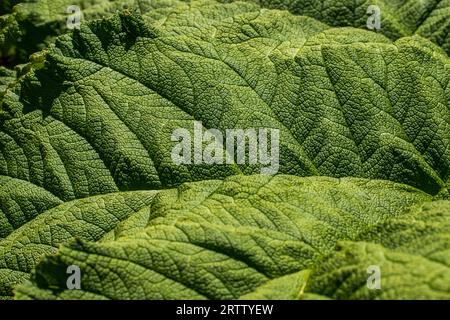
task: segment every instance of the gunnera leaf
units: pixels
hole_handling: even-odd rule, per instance
[[[200,0],[88,0],[52,0],[38,0],[30,1],[6,1],[0,9],[0,13],[10,12],[13,5],[19,3],[12,14],[3,16],[4,22],[0,24],[0,42],[4,48],[3,55],[12,59],[15,63],[26,62],[29,55],[53,42],[55,36],[69,31],[65,23],[71,15],[70,6],[77,6],[81,10],[83,23],[91,20],[110,15],[118,10],[124,9],[138,12],[153,18],[160,16],[171,17],[167,13],[173,11],[196,9],[198,13],[207,13],[213,20],[221,19],[221,7],[226,8],[227,4],[216,4],[230,1]],[[397,0],[393,1],[381,0],[330,0],[324,1],[320,0],[306,1],[292,0],[240,0],[235,2],[243,9],[241,1],[245,1],[254,4],[253,10],[262,7],[290,10],[293,14],[310,16],[331,26],[348,27],[348,26],[368,29],[368,20],[375,6],[381,20],[381,26],[377,31],[395,40],[401,37],[417,34],[427,38],[442,47],[445,51],[450,52],[450,40],[448,36],[450,28],[450,1],[430,0],[423,1],[411,0]],[[190,20],[191,24],[197,24],[197,18],[204,19],[203,14],[195,14]],[[213,12],[211,7],[216,7],[220,12]]]
[[[392,40],[378,33],[352,28],[333,28],[317,20],[285,11],[262,9],[254,3],[224,3],[210,2],[169,4],[142,15],[127,11],[80,25],[81,29],[57,38],[54,45],[35,56],[13,81],[5,80],[0,125],[0,297],[10,299],[16,286],[16,298],[213,299],[264,297],[317,298],[448,298],[448,191],[450,171],[449,57],[441,48],[418,35]],[[205,129],[280,130],[279,161],[271,164],[278,175],[271,177],[261,175],[264,164],[209,163],[174,164],[172,132],[182,128],[194,136],[198,123]],[[388,277],[406,269],[418,277],[419,292],[407,290],[408,275],[382,284],[387,290],[377,294],[362,287],[362,275],[367,276],[365,261],[386,266]],[[67,266],[78,265],[82,271],[82,290],[67,290]],[[327,262],[355,270],[350,285],[342,279],[347,273],[334,273]],[[383,261],[386,255],[397,261]],[[346,284],[339,292],[338,283]]]
[[[27,0],[7,2],[4,5],[2,0],[3,7],[0,7],[0,14],[5,14],[0,17],[0,57],[11,66],[15,64],[27,62],[28,56],[35,52],[43,49],[53,42],[56,36],[70,31],[72,27],[68,25],[68,21],[72,21],[77,24],[111,15],[118,10],[143,10],[143,12],[152,8],[153,0]],[[164,5],[168,1],[155,1]]]
[[[280,131],[279,172],[300,175],[350,176],[389,180],[411,185],[436,195],[448,180],[450,164],[449,147],[448,56],[435,53],[433,44],[419,37],[403,38],[394,43],[374,33],[347,29],[331,29],[309,18],[296,17],[280,11],[264,11],[259,14],[244,14],[215,26],[215,35],[193,33],[188,26],[184,33],[147,24],[135,16],[123,15],[92,23],[71,35],[61,37],[47,55],[44,68],[29,74],[4,96],[0,126],[3,137],[0,174],[29,181],[45,188],[62,199],[67,200],[119,190],[170,187],[186,181],[218,178],[237,173],[259,173],[260,169],[250,165],[175,165],[171,158],[172,145],[171,135],[176,128],[184,128],[192,132],[196,121],[205,127],[222,130],[237,128],[274,128]],[[254,33],[247,33],[249,23]],[[11,152],[21,155],[12,158]]]
[[[419,35],[429,39],[443,48],[446,52],[450,54],[450,1],[446,0],[336,0],[312,0],[308,1],[298,0],[246,0],[260,4],[263,7],[288,10],[295,14],[310,16],[335,27],[352,27],[368,29],[368,23],[369,17],[377,12],[381,20],[380,28],[376,30],[394,40],[406,36]]]
[[[2,94],[2,93],[6,91],[7,87],[11,84],[16,80],[16,73],[13,71],[3,67],[0,67],[0,98]]]
[[[177,189],[161,191],[153,198],[153,202],[117,225],[111,233],[98,242],[80,240],[62,246],[56,255],[45,257],[37,267],[31,281],[16,290],[16,298],[51,299],[105,298],[110,299],[204,299],[301,298],[303,292],[331,298],[374,298],[362,285],[362,280],[367,281],[367,267],[378,263],[383,271],[383,289],[380,298],[449,298],[450,257],[449,250],[450,205],[448,201],[428,202],[429,196],[418,190],[391,182],[350,178],[337,179],[324,177],[306,178],[280,175],[273,177],[256,175],[248,177],[236,176],[220,181],[209,181],[184,184]],[[67,290],[67,267],[77,265],[81,271],[81,290]],[[344,240],[349,243],[350,253],[346,253],[338,242]],[[408,286],[407,281],[414,277],[420,288]],[[293,274],[307,268],[314,271],[308,280],[307,273]],[[367,248],[360,248],[362,239],[368,240]],[[346,286],[333,291],[342,281]],[[378,227],[386,231],[381,235],[377,234]],[[330,268],[332,274],[321,275]]]

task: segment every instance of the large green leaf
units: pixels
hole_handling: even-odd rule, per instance
[[[295,14],[311,16],[332,26],[342,27],[349,26],[368,29],[367,22],[370,14],[373,14],[373,10],[368,10],[370,6],[378,6],[381,14],[381,29],[378,31],[394,40],[406,36],[410,36],[416,34],[427,38],[439,45],[448,52],[450,52],[450,39],[449,35],[450,27],[450,1],[446,0],[326,0],[248,0],[257,3],[264,7],[289,10]]]
[[[316,276],[311,278],[309,282],[312,290],[335,299],[422,299],[450,299],[450,285],[449,260],[447,259],[445,264],[425,258],[417,254],[404,253],[387,249],[379,245],[363,242],[350,243],[345,241],[338,247],[338,252],[327,258],[319,268]],[[368,288],[367,283],[368,275],[367,268],[373,265],[379,266],[381,271],[381,286],[379,290]],[[449,249],[448,239],[445,245],[447,258]]]
[[[73,10],[68,10],[73,6],[80,8],[82,15],[80,16],[82,23],[91,20],[112,14],[117,10],[121,10],[131,7],[137,7],[139,1],[142,1],[149,5],[153,0],[34,0],[12,1],[3,4],[3,0],[0,6],[0,14],[11,12],[0,17],[0,58],[13,60],[9,64],[24,62],[27,61],[30,54],[42,49],[54,41],[55,36],[71,30],[65,25],[71,15],[73,17]],[[13,9],[12,5],[16,5]]]
[[[448,202],[448,186],[450,175],[450,87],[449,58],[441,48],[418,36],[402,38],[394,42],[379,33],[349,28],[332,28],[310,17],[296,16],[285,11],[261,9],[253,3],[219,4],[215,2],[171,5],[139,15],[124,13],[82,25],[82,29],[59,38],[51,48],[35,56],[18,79],[6,80],[0,125],[0,296],[10,298],[14,286],[25,281],[43,256],[32,281],[17,291],[20,298],[228,298],[275,297],[273,290],[283,290],[285,297],[311,298],[392,297],[447,298],[448,291],[434,285],[420,293],[394,289],[396,283],[404,284],[407,278],[389,282],[392,294],[375,295],[371,292],[349,290],[361,284],[361,271],[355,272],[355,282],[341,293],[327,291],[336,281],[323,259],[359,267],[366,252],[357,249],[366,241],[370,246],[370,261],[382,263],[379,252],[404,257],[406,264],[423,265],[422,287],[432,283],[428,271],[444,281],[448,276]],[[280,129],[280,172],[291,176],[270,177],[241,175],[259,173],[262,165],[175,165],[171,158],[173,130],[180,128],[192,129],[197,120],[207,128],[227,129],[267,128]],[[83,291],[64,290],[67,264],[79,264],[83,271]],[[310,268],[310,280],[318,279],[305,294],[296,286],[286,286],[286,276]],[[347,251],[356,252],[353,260],[335,250],[338,241],[351,241]],[[295,176],[357,177],[367,179],[301,178]],[[422,212],[430,220],[421,221],[415,212]],[[384,264],[394,271],[402,265]],[[212,179],[216,180],[185,184],[181,183]],[[54,252],[63,245],[56,256],[46,256]]]
[[[4,232],[21,224],[23,219],[30,218],[20,215],[20,209],[25,214],[31,214],[39,210],[40,215],[19,227],[0,240],[0,298],[11,296],[13,286],[28,278],[29,274],[41,257],[46,254],[54,253],[60,244],[75,238],[79,238],[94,241],[99,240],[115,227],[118,223],[126,219],[146,205],[150,204],[156,192],[152,191],[140,191],[115,193],[62,203],[48,195],[48,192],[33,187],[27,190],[25,185],[21,188],[12,190],[9,201],[17,205],[16,212],[3,212],[0,218],[1,225],[7,228]],[[11,187],[12,183],[21,184],[17,181],[12,181],[3,188]],[[5,197],[0,193],[1,198]]]
[[[72,5],[77,5],[82,9],[84,22],[109,15],[121,9],[135,10],[152,18],[159,17],[179,19],[178,14],[182,10],[196,9],[195,20],[192,16],[186,20],[192,25],[204,22],[205,14],[214,20],[221,19],[221,9],[216,10],[220,7],[226,8],[227,4],[218,6],[216,0],[197,0],[191,1],[173,0],[38,0],[31,1],[25,0],[4,3],[4,8],[0,7],[0,12],[9,12],[13,4],[20,3],[11,15],[5,15],[0,23],[0,42],[4,48],[4,56],[13,55],[13,59],[20,62],[25,62],[30,54],[54,41],[54,36],[69,31],[65,25],[68,17],[67,8]],[[293,14],[310,16],[332,26],[349,26],[367,29],[368,11],[369,6],[377,5],[381,11],[381,27],[380,32],[394,40],[404,36],[418,34],[431,40],[450,53],[450,39],[448,35],[450,28],[450,1],[430,0],[423,1],[413,0],[324,0],[305,1],[301,0],[248,0],[254,4],[251,9],[256,10],[260,6],[264,7],[290,10]],[[242,7],[241,1],[246,0],[239,0],[238,5]]]
[[[304,290],[306,286],[308,278],[310,273],[308,269],[294,273],[279,277],[268,281],[264,284],[254,290],[254,291],[240,297],[240,299],[247,300],[296,300],[301,299],[304,295]]]
[[[7,69],[3,67],[0,67],[0,97],[10,84],[12,84],[15,80],[16,79],[15,72],[11,70]]]
[[[199,299],[271,298],[287,296],[300,298],[306,281],[311,284],[310,292],[334,298],[351,298],[353,291],[338,295],[329,293],[334,287],[323,282],[320,269],[336,266],[335,257],[328,258],[328,254],[337,255],[344,273],[349,271],[344,264],[352,263],[352,277],[362,277],[368,266],[379,263],[382,271],[383,292],[387,297],[402,298],[450,298],[450,288],[445,287],[450,276],[449,234],[450,222],[450,203],[446,201],[429,202],[430,196],[412,188],[390,182],[360,179],[304,178],[279,175],[274,177],[264,176],[234,176],[221,181],[209,181],[185,184],[177,189],[162,191],[146,206],[116,227],[111,233],[98,242],[82,240],[61,247],[56,256],[48,256],[38,266],[31,282],[17,290],[18,298],[57,298],[66,299],[99,297],[113,299]],[[67,290],[67,267],[77,265],[81,271],[81,290]],[[348,257],[340,251],[334,252],[337,242],[342,240],[350,241],[351,247],[356,246],[355,261],[347,262]],[[426,290],[396,286],[406,283],[413,275]],[[360,239],[370,241],[376,250],[358,251]],[[286,276],[300,270],[317,268],[309,281],[305,274]],[[392,251],[393,261],[385,262],[378,250]],[[349,291],[361,283],[349,280]],[[396,268],[411,271],[403,277]],[[386,231],[380,236],[375,232],[379,227]],[[396,274],[398,279],[391,280],[391,274]],[[294,277],[298,286],[292,284]]]
[[[252,173],[260,171],[253,166],[239,165],[173,165],[171,133],[179,127],[193,130],[194,121],[201,121],[206,128],[228,129],[237,128],[274,128],[280,130],[280,172],[301,175],[351,176],[390,180],[411,185],[433,194],[438,193],[450,176],[449,85],[449,59],[430,43],[420,38],[404,38],[392,44],[385,38],[370,32],[346,29],[331,29],[309,18],[297,17],[278,11],[262,11],[259,15],[243,14],[216,27],[214,38],[206,32],[199,34],[183,29],[187,34],[175,35],[173,29],[167,30],[146,24],[134,16],[123,15],[93,23],[71,36],[63,36],[47,56],[44,68],[28,75],[4,97],[0,127],[2,136],[0,173],[41,186],[64,200],[123,189],[158,188],[176,185],[180,182],[222,177],[239,172]]]

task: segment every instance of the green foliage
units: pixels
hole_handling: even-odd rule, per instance
[[[157,15],[166,15],[167,12],[194,7],[199,10],[199,2],[206,13],[214,20],[221,19],[220,8],[217,13],[210,10],[211,6],[216,7],[213,0],[206,1],[172,0],[21,0],[10,1],[0,3],[0,14],[5,14],[0,21],[0,43],[3,49],[3,55],[10,58],[15,62],[25,62],[30,54],[40,49],[54,41],[54,37],[67,31],[65,24],[68,17],[67,7],[71,5],[79,6],[83,12],[83,20],[88,21],[108,16],[118,11],[129,10],[150,16]],[[346,27],[366,28],[367,16],[367,10],[370,5],[377,5],[381,9],[382,27],[380,32],[393,40],[406,36],[419,35],[427,38],[442,47],[445,51],[450,52],[450,0],[369,0],[312,0],[308,1],[298,0],[240,0],[236,2],[246,1],[267,8],[288,10],[297,15],[310,16],[331,26]],[[218,1],[224,3],[231,2],[227,0]],[[204,18],[199,15],[194,18]]]
[[[3,67],[0,67],[0,94],[6,91],[7,87],[13,82],[14,82],[16,78],[15,73],[14,71],[7,69]]]
[[[375,5],[379,7],[381,11],[381,28],[380,32],[394,40],[406,36],[419,35],[429,39],[439,45],[448,52],[450,52],[450,0],[444,0],[327,0],[247,0],[259,4],[264,7],[278,9],[286,9],[297,15],[303,15],[310,16],[326,23],[331,26],[341,27],[350,26],[358,28],[366,28],[367,18],[367,10],[370,5]]]
[[[450,299],[450,115],[449,2],[401,0],[369,2],[381,6],[383,16],[381,32],[364,30],[368,1],[252,1],[238,2],[155,0],[23,1],[12,9],[13,2],[2,2],[0,24],[1,58],[23,64],[0,71],[0,298],[40,299]],[[260,165],[236,164],[173,164],[171,133],[178,128],[192,129],[199,120],[206,129],[271,128],[280,130],[280,168],[276,176],[259,175]],[[66,30],[66,6],[75,4],[83,8],[82,29]],[[66,268],[73,264],[82,268],[81,290],[68,290]],[[381,268],[382,290],[367,288],[367,268],[373,264]]]
[[[56,298],[69,299],[99,297],[113,299],[175,299],[300,298],[307,283],[311,288],[305,292],[316,293],[334,298],[371,298],[370,290],[364,289],[368,265],[379,264],[385,274],[381,293],[393,298],[449,298],[448,283],[450,272],[449,245],[450,201],[430,202],[430,196],[412,188],[390,182],[350,178],[336,179],[324,177],[306,178],[279,175],[274,177],[256,175],[251,177],[235,176],[228,179],[184,184],[176,189],[161,191],[139,210],[133,213],[97,242],[86,241],[81,233],[75,242],[64,245],[55,256],[48,256],[38,265],[30,283],[18,288],[16,293],[19,298]],[[83,271],[82,290],[68,290],[66,286],[67,275],[65,271],[69,265],[78,265]],[[43,233],[38,228],[52,229],[52,223],[34,223],[33,232],[23,230],[25,234]],[[406,283],[416,275],[415,282],[428,290],[417,290]],[[23,255],[24,247],[8,251],[12,255]],[[345,253],[337,241],[350,241]],[[291,274],[304,269],[314,270],[308,281],[308,273]],[[340,289],[338,281],[343,279],[346,286]],[[345,276],[348,272],[354,277],[355,282]],[[391,278],[401,272],[405,272],[403,276]],[[48,213],[42,213],[43,219],[48,219]],[[371,242],[363,246],[362,239]]]

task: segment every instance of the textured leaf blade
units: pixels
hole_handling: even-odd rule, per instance
[[[316,275],[311,277],[309,290],[319,292],[335,299],[421,299],[448,300],[450,296],[450,281],[449,266],[440,264],[416,255],[393,251],[372,243],[357,242],[355,243],[342,243],[337,253],[327,259],[319,268]],[[381,271],[381,286],[379,290],[369,289],[367,284],[369,275],[366,268],[373,265],[379,266]]]
[[[83,241],[63,246],[56,256],[47,257],[37,268],[32,284],[19,288],[19,294],[36,298],[75,298],[89,292],[111,299],[178,299],[190,297],[196,299],[210,298],[215,299],[237,298],[271,285],[269,281],[316,265],[323,257],[333,253],[338,240],[358,241],[361,237],[384,223],[404,217],[408,219],[408,208],[429,199],[425,194],[400,185],[379,181],[370,181],[357,179],[301,178],[290,176],[279,176],[272,178],[261,176],[244,177],[238,176],[221,181],[201,182],[181,185],[178,189],[161,191],[148,208],[141,210],[116,227],[115,233],[96,243]],[[73,264],[80,267],[82,274],[82,293],[66,289],[66,267]],[[421,237],[439,235],[430,225],[422,229]],[[391,247],[402,255],[402,244],[393,235]],[[441,271],[446,276],[450,270],[444,266]],[[320,295],[328,295],[326,291],[313,290]],[[423,254],[412,247],[410,253]],[[448,239],[441,242],[442,246],[448,246]],[[448,220],[448,211],[443,211],[443,215]],[[423,246],[431,249],[430,244],[424,242]],[[397,298],[404,297],[400,291]]]
[[[5,86],[0,119],[0,296],[10,297],[13,287],[34,275],[31,282],[17,290],[18,298],[171,298],[236,298],[251,295],[307,298],[446,298],[449,260],[448,184],[450,172],[449,58],[441,48],[418,36],[402,38],[394,42],[377,33],[351,28],[331,28],[313,18],[293,15],[285,11],[263,9],[252,3],[219,4],[213,1],[195,2],[191,5],[169,1],[141,16],[125,13],[82,25],[82,29],[58,39],[52,48],[34,56],[18,77],[4,69],[0,81]],[[234,175],[260,173],[260,165],[175,165],[171,159],[171,133],[178,128],[191,129],[200,120],[206,128],[277,128],[281,134],[279,172],[293,175],[269,177]],[[378,295],[363,288],[364,262],[384,263],[388,275],[401,271],[406,276],[387,282],[387,290]],[[74,263],[83,266],[83,291],[65,290],[66,267]],[[308,269],[313,269],[311,291],[296,290],[297,286],[283,289],[288,278]],[[412,5],[413,19],[398,27],[402,34],[412,34],[410,25],[425,26],[427,11]],[[341,281],[344,274],[320,268],[337,263],[354,271],[350,282]],[[421,275],[414,283],[424,289],[419,293],[404,289],[414,272]],[[298,178],[298,176],[319,176],[352,177],[369,179]],[[344,240],[344,251],[335,251],[337,243]],[[339,280],[346,288],[331,292]],[[394,261],[383,262],[383,256],[394,257]],[[430,8],[431,1],[423,1],[424,8]],[[113,284],[110,288],[101,279]]]
[[[9,91],[4,100],[4,106],[10,116],[1,122],[4,133],[20,143],[16,148],[41,149],[45,142],[55,149],[52,137],[42,137],[41,131],[67,131],[79,149],[89,149],[89,158],[96,158],[93,168],[103,167],[100,179],[107,180],[105,191],[99,185],[74,191],[70,185],[79,186],[79,174],[73,174],[79,165],[54,155],[55,159],[32,175],[3,172],[8,175],[43,185],[42,176],[58,181],[54,192],[66,199],[122,189],[157,188],[176,185],[185,181],[219,178],[240,172],[255,173],[260,171],[250,166],[216,166],[213,171],[207,166],[174,166],[170,157],[171,133],[180,127],[192,130],[194,121],[201,121],[206,128],[226,129],[256,127],[280,129],[280,173],[294,173],[300,175],[352,176],[390,180],[410,184],[435,195],[444,186],[450,172],[448,86],[448,57],[432,53],[432,44],[419,38],[405,38],[392,44],[385,38],[366,32],[357,33],[324,29],[323,25],[308,18],[291,17],[286,26],[274,27],[262,38],[258,33],[241,40],[243,29],[249,22],[255,28],[282,17],[287,17],[288,13],[267,11],[255,22],[253,14],[245,15],[242,20],[225,23],[214,38],[208,41],[188,35],[167,35],[136,17],[124,15],[93,23],[74,35],[61,38],[56,48],[47,57],[46,67],[25,78],[16,91],[20,93],[20,100]],[[24,143],[20,128],[14,127],[14,123],[23,123],[24,119],[34,124]],[[64,144],[59,144],[55,151],[60,155],[70,153]],[[100,178],[94,169],[83,175],[95,181]],[[296,42],[289,43],[289,34],[297,38]],[[229,33],[234,32],[238,37],[230,40]],[[66,166],[66,173],[54,166]],[[300,31],[304,38],[299,42],[297,36]],[[289,44],[295,45],[289,50],[282,47]],[[359,43],[366,37],[367,44]],[[222,74],[218,80],[213,74]]]
[[[304,288],[306,287],[310,272],[309,270],[305,270],[293,274],[280,277],[269,281],[265,284],[255,290],[255,291],[240,297],[240,299],[247,300],[296,300],[300,299],[303,295]]]
[[[250,2],[254,2],[259,4],[263,7],[288,10],[295,14],[310,16],[332,26],[340,27],[344,27],[348,26],[367,29],[367,23],[369,15],[373,15],[373,11],[368,12],[369,6],[376,6],[380,9],[381,29],[376,31],[382,33],[390,38],[394,40],[399,38],[416,34],[424,37],[434,42],[439,45],[448,53],[450,52],[449,22],[450,12],[450,2],[447,0],[427,0],[423,1],[411,0],[397,0],[393,1],[385,0],[373,0],[369,1],[365,0],[339,0],[323,1],[319,0],[307,1],[285,0],[280,1],[276,0],[250,0]]]
[[[0,297],[6,297],[11,296],[13,286],[27,279],[31,271],[43,255],[54,253],[61,244],[75,238],[96,241],[100,239],[115,227],[119,223],[127,218],[146,204],[150,204],[156,192],[152,191],[135,191],[131,192],[117,193],[93,197],[60,204],[42,212],[36,217],[0,240]],[[33,201],[31,196],[27,201]]]

